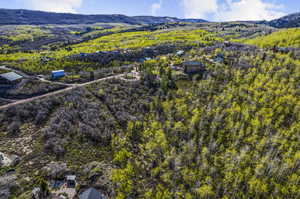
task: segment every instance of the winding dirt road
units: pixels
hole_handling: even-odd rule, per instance
[[[20,100],[1,106],[0,105],[0,110],[3,110],[17,105],[27,103],[40,99],[47,97],[52,96],[72,90],[77,88],[86,86],[91,84],[116,78],[121,78],[127,74],[118,74],[120,75],[116,75],[100,79],[96,80],[81,84],[73,84],[71,85],[67,88],[49,93],[42,95],[26,99]],[[128,74],[132,74],[138,78],[138,74],[136,72],[128,73]]]

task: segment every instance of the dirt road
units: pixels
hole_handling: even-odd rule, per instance
[[[74,84],[67,88],[53,92],[38,96],[26,99],[16,101],[2,106],[0,106],[0,110],[6,109],[17,105],[27,103],[40,99],[47,97],[52,96],[72,90],[77,88],[82,87],[95,83],[103,81],[110,80],[108,79],[120,78],[126,75],[127,74],[118,74],[120,75],[116,75],[100,79],[85,83],[81,84]],[[136,75],[135,73],[134,75]]]

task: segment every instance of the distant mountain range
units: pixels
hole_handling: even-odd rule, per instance
[[[198,23],[207,21],[200,19],[180,19],[172,17],[163,17],[143,16],[139,16],[131,17],[123,15],[84,15],[80,14],[60,13],[46,12],[42,11],[22,10],[4,9],[0,9],[0,25],[31,25],[54,24],[81,24],[104,23],[125,23],[134,25],[145,24],[153,24],[175,22],[196,22]]]
[[[292,14],[291,14],[278,19],[273,20],[268,22],[268,25],[273,26],[271,27],[282,28],[287,28],[300,27],[300,12]]]
[[[187,22],[196,23],[209,22],[202,19],[181,19],[173,17],[165,17],[143,16],[137,16],[131,17],[123,15],[86,15],[78,14],[62,13],[58,13],[39,11],[25,10],[17,9],[19,10],[9,9],[0,9],[0,25],[32,25],[55,24],[82,24],[105,23],[125,23],[134,25],[147,24],[155,24],[175,22]],[[248,21],[252,23],[263,24],[278,28],[283,28],[300,27],[300,12],[293,14],[274,20],[270,21]]]

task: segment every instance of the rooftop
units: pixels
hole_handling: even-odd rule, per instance
[[[14,72],[10,72],[6,73],[0,74],[0,77],[9,81],[13,81],[23,78],[22,76]]]
[[[70,176],[66,176],[67,180],[71,181],[75,181],[76,180],[76,176],[74,175],[68,175]]]
[[[55,70],[57,71],[52,71],[52,73],[64,72],[64,70]]]
[[[82,193],[79,197],[81,199],[106,199],[103,195],[94,188],[90,188],[88,189]]]
[[[185,65],[196,65],[194,66],[202,65],[202,63],[201,62],[193,61],[187,61],[182,63]]]

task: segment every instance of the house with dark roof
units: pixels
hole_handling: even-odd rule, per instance
[[[196,61],[186,61],[188,62],[183,62],[182,65],[184,72],[185,73],[189,74],[196,73],[204,72],[205,70],[205,65],[203,63]]]
[[[79,195],[79,199],[106,199],[106,197],[94,188],[90,188],[88,189]]]
[[[0,84],[15,84],[21,81],[23,77],[20,75],[14,72],[10,72],[6,73],[0,74]]]

